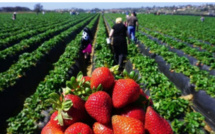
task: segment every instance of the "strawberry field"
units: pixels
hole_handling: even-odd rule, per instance
[[[120,73],[114,65],[113,50],[112,46],[106,43],[106,39],[117,17],[122,17],[125,22],[125,14],[89,14],[69,15],[69,13],[46,13],[45,15],[27,14],[18,14],[15,21],[10,18],[11,14],[0,14],[0,23],[0,104],[1,108],[0,115],[0,133],[24,133],[29,134],[36,133],[40,133],[44,134],[49,133],[58,134],[65,133],[100,134],[104,133],[109,134],[138,133],[142,134],[147,133],[154,134],[170,134],[174,133],[181,134],[198,134],[213,133],[215,129],[215,59],[214,18],[206,17],[205,22],[201,22],[199,17],[193,16],[162,15],[158,16],[141,14],[137,15],[140,29],[136,32],[137,42],[131,42],[128,46],[128,56],[124,63],[124,71]],[[83,27],[87,27],[92,31],[93,37],[91,59],[84,59],[84,56],[80,50],[80,45]]]

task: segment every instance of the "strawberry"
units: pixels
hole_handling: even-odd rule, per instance
[[[99,92],[96,92],[90,95],[88,99],[85,104],[86,111],[87,111],[89,115],[97,121],[103,124],[107,124],[109,123],[111,119],[112,103],[111,97],[106,92],[102,91],[97,91]]]
[[[79,97],[75,95],[69,94],[70,95],[66,95],[64,98],[65,102],[67,100],[71,100],[73,104],[72,106],[67,112],[70,117],[72,117],[72,121],[73,123],[79,121],[81,121],[85,119],[87,115],[85,108],[85,101],[83,100]]]
[[[57,118],[58,114],[58,111],[56,111],[51,115],[49,123],[50,122],[52,125],[53,126],[57,127],[61,129],[65,130],[66,127],[65,124],[69,124],[67,123],[71,120],[65,119],[63,120],[63,124],[64,124],[62,127],[58,122]]]
[[[121,108],[137,100],[140,94],[140,88],[138,84],[132,79],[119,79],[115,84],[113,90],[112,96],[113,106],[116,108]]]
[[[140,121],[136,119],[128,117],[121,116],[117,115],[113,115],[115,116],[112,116],[112,125],[114,134],[144,134],[145,132],[144,128],[144,124]]]
[[[57,124],[53,124],[49,121],[43,129],[42,128],[41,134],[63,134],[63,129],[62,129],[59,127],[55,125]]]
[[[96,88],[101,84],[104,91],[107,91],[112,88],[112,87],[114,83],[114,77],[113,75],[108,68],[104,67],[98,67],[100,68],[96,68],[92,73],[91,79],[91,83],[90,85],[91,89]]]
[[[104,125],[98,122],[95,122],[93,125],[93,130],[94,134],[113,134],[113,131],[111,127],[107,125]]]
[[[55,104],[55,109],[59,110],[53,114],[50,121],[55,122],[55,124],[59,124],[61,126],[66,127],[76,122],[81,121],[86,119],[87,115],[87,113],[84,106],[86,102],[79,97],[75,95],[70,94],[63,96],[60,97],[58,94],[54,93],[51,94],[51,98],[49,101],[53,103],[54,106]]]
[[[168,122],[157,113],[154,110],[150,105],[149,107],[147,107],[146,115],[145,120],[145,127],[146,131],[147,131],[151,134],[173,134],[173,132],[171,128],[171,127]]]
[[[78,123],[75,123],[70,126],[66,129],[64,134],[93,134],[93,132],[91,128],[86,124],[80,122],[76,122]]]
[[[121,113],[122,117],[123,116],[134,118],[139,120],[144,123],[145,121],[145,111],[143,110],[144,109],[138,106],[134,106],[130,105],[125,107],[124,107],[122,112]]]

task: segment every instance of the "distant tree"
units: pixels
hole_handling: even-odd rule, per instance
[[[43,6],[39,3],[34,6],[34,10],[37,14],[43,10]]]

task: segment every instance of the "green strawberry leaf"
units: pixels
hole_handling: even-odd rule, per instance
[[[71,100],[67,100],[63,102],[62,105],[62,110],[67,111],[73,106],[73,102]]]
[[[72,120],[72,117],[67,114],[69,113],[65,112],[61,112],[61,113],[63,117],[63,119]]]
[[[62,88],[64,96],[65,95],[71,94],[71,89],[68,87],[64,88]]]

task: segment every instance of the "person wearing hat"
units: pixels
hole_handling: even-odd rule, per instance
[[[91,46],[93,37],[91,30],[87,27],[86,26],[83,30],[81,42],[81,48],[83,55],[84,53],[84,58],[87,59],[90,57],[90,54],[92,50],[92,44]]]
[[[126,26],[122,23],[122,18],[118,17],[120,18],[116,18],[116,22],[114,26],[112,28],[109,35],[110,38],[113,37],[113,46],[114,56],[114,60],[115,64],[118,64],[119,66],[119,70],[122,71],[123,69],[123,60],[125,60],[127,55],[127,42],[126,37],[128,37],[128,44],[129,42],[129,37]]]
[[[128,33],[132,40],[133,41],[135,41],[135,30],[139,31],[138,30],[138,20],[136,16],[136,14],[137,13],[133,12],[132,11],[131,16],[127,17],[127,23]]]

